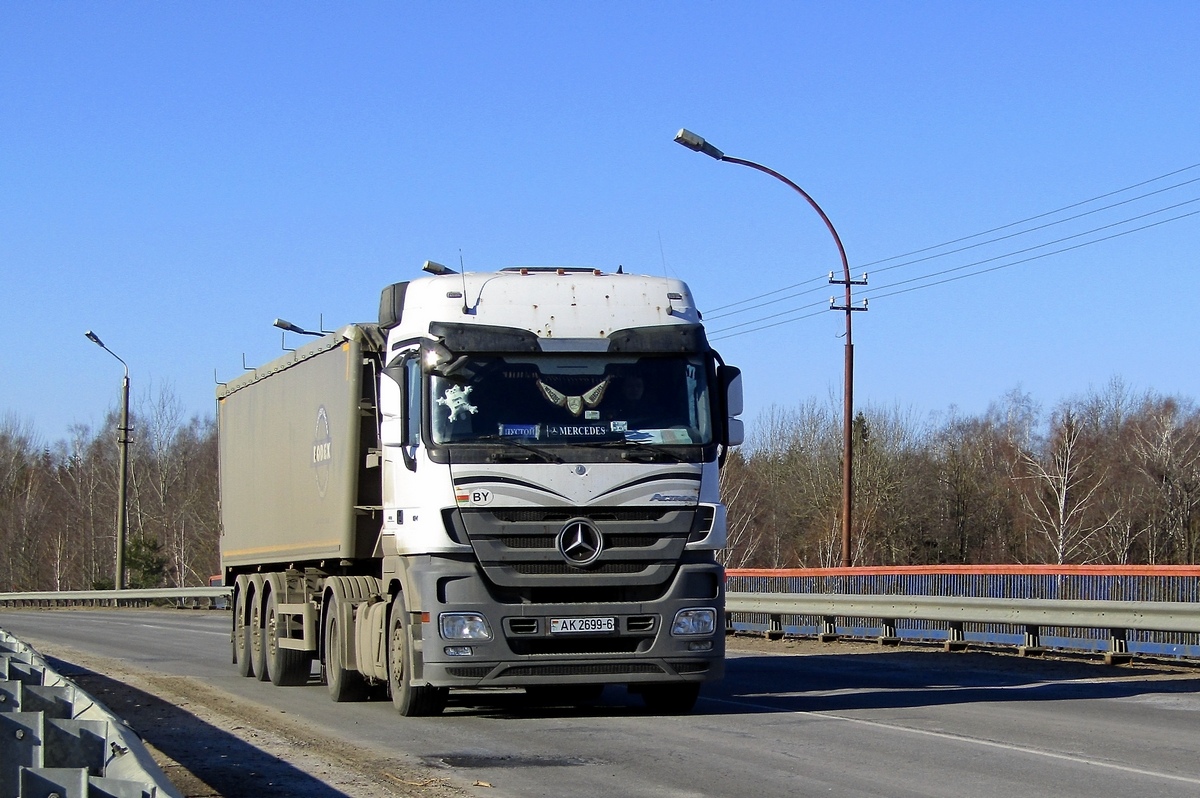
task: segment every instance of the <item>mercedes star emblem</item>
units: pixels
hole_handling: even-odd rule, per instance
[[[603,549],[603,539],[598,529],[588,519],[573,519],[564,526],[558,535],[557,547],[567,563],[579,567],[590,565],[598,559]]]

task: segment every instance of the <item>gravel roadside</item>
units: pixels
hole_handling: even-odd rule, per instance
[[[459,798],[470,795],[437,772],[351,745],[275,708],[236,697],[191,678],[167,676],[129,667],[117,661],[88,654],[47,641],[25,638],[60,674],[76,683],[136,730],[159,765],[186,798],[269,798],[304,795],[308,798]]]

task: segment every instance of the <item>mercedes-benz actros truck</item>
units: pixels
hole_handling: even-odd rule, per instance
[[[389,696],[403,715],[440,714],[451,690],[514,686],[537,698],[577,702],[594,699],[607,684],[625,685],[655,711],[689,712],[703,682],[721,677],[724,665],[724,572],[714,556],[726,543],[726,516],[718,491],[718,469],[728,449],[743,440],[740,374],[710,346],[689,288],[680,280],[576,268],[516,268],[463,275],[427,262],[434,274],[383,288],[378,323],[350,324],[218,387],[222,567],[226,583],[233,586],[232,659],[242,674],[281,685],[322,681],[335,702]]]

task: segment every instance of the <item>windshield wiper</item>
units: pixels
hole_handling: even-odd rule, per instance
[[[623,450],[623,457],[627,460],[640,460],[649,461],[661,456],[669,458],[676,462],[685,462],[685,458],[681,456],[664,444],[646,441],[641,442],[622,438],[623,439],[607,440],[586,444],[592,446],[604,448],[619,448]]]
[[[467,445],[479,442],[500,443],[513,446],[535,454],[546,462],[557,463],[563,462],[561,458],[542,448],[517,440],[512,437],[495,434],[489,434],[469,439],[471,440],[458,442]]]

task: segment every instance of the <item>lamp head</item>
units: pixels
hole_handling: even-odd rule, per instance
[[[423,271],[436,275],[454,274],[456,272],[442,264],[427,259],[422,266]]]
[[[273,325],[283,330],[299,334],[320,337],[326,333],[306,330],[286,320],[279,318],[275,318]]]
[[[709,143],[703,138],[682,127],[676,135],[674,140],[678,143],[694,151],[700,152],[718,160],[723,159],[724,153]]]
[[[99,346],[104,347],[104,345],[100,338],[91,330],[87,330],[85,333],[85,337],[91,341]]]

